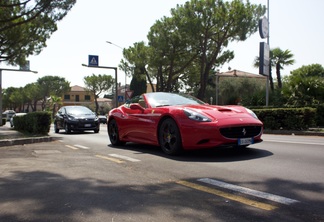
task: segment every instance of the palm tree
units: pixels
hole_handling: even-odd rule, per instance
[[[280,70],[284,68],[282,67],[286,65],[291,65],[295,63],[295,61],[293,58],[294,55],[292,54],[290,50],[286,50],[284,51],[279,48],[275,48],[275,49],[270,50],[270,64],[271,64],[269,76],[270,84],[272,92],[274,90],[274,86],[272,76],[272,67],[274,67],[276,68],[276,72],[278,84],[278,88],[281,89],[282,87],[282,83]],[[254,67],[259,67],[259,61],[260,61],[259,57],[256,57],[253,64]]]
[[[271,62],[272,66],[275,66],[276,70],[277,79],[278,83],[278,88],[281,89],[282,87],[282,83],[280,70],[283,69],[283,66],[295,64],[295,60],[293,58],[294,56],[289,49],[284,51],[279,48],[276,48],[271,50],[272,52]]]

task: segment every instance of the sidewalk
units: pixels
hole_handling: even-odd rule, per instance
[[[5,146],[20,145],[33,143],[44,142],[49,142],[54,140],[54,138],[50,136],[32,137],[28,137],[24,135],[24,134],[17,131],[10,127],[10,125],[7,121],[6,125],[0,126],[0,147]]]

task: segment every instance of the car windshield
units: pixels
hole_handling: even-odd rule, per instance
[[[148,102],[153,108],[156,107],[166,106],[183,105],[192,105],[205,104],[204,102],[196,98],[186,94],[169,93],[161,92],[157,92],[153,93],[149,93],[145,94],[146,97]]]
[[[73,106],[69,107],[66,107],[66,110],[67,114],[72,115],[91,115],[94,113],[91,110],[86,107],[78,106]]]

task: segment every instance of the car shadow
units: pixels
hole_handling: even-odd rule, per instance
[[[139,154],[145,153],[153,155],[159,156],[178,161],[193,162],[231,162],[244,161],[254,159],[264,158],[273,155],[273,153],[267,150],[261,149],[257,147],[238,148],[234,147],[218,147],[211,149],[203,149],[199,150],[185,151],[178,155],[174,156],[168,155],[163,152],[160,147],[140,144],[130,143],[125,144],[127,145],[115,147],[110,144],[108,146],[115,149],[119,149],[130,150],[136,152]]]

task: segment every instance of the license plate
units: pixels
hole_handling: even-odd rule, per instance
[[[87,127],[91,127],[91,124],[86,124],[83,126]]]
[[[238,145],[249,145],[254,143],[254,142],[253,138],[239,138],[238,141]]]

